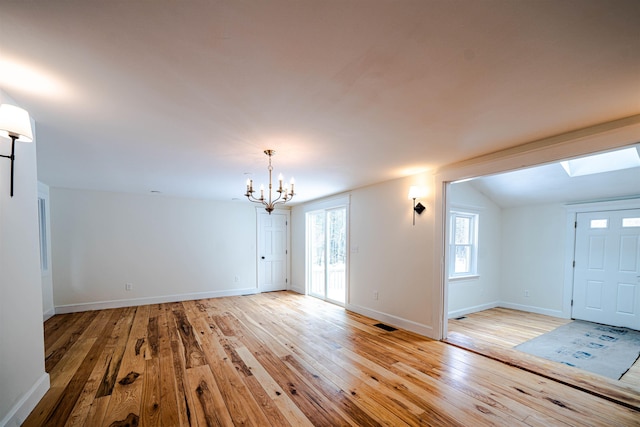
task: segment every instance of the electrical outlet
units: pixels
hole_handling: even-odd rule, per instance
[[[379,295],[378,291],[373,291],[373,298],[374,300],[378,300],[379,299]]]
[[[236,282],[236,283],[240,281],[239,275],[238,277],[237,274],[234,278],[234,282]]]
[[[125,286],[125,290],[128,291],[132,291],[133,289],[133,284],[131,283],[126,283]]]
[[[524,297],[527,298],[531,295],[530,294],[529,290],[524,290]]]

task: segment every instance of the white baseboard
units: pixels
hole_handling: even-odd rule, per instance
[[[51,309],[43,313],[43,322],[54,316],[56,314],[54,308],[51,308]]]
[[[452,311],[448,313],[448,318],[450,319],[485,310],[498,307],[511,309],[539,314],[561,318],[569,318],[560,310],[553,310],[544,308],[513,303],[502,301],[494,301],[494,302]]]
[[[538,307],[519,304],[501,301],[498,306],[504,308],[512,309],[517,310],[534,313],[555,317],[562,318],[567,318],[562,310],[555,310]]]
[[[448,319],[460,317],[468,314],[490,309],[495,308],[500,306],[500,301],[494,301],[492,302],[462,309],[451,311],[448,314]]]
[[[23,423],[45,394],[50,389],[50,379],[48,373],[44,373],[34,384],[19,400],[9,411],[6,415],[0,422],[0,427],[18,427]]]
[[[126,307],[142,305],[165,303],[212,298],[243,295],[259,293],[258,288],[248,288],[244,289],[238,289],[222,291],[213,291],[183,294],[169,295],[154,297],[149,297],[120,300],[103,301],[55,306],[55,314],[62,314],[87,311]]]
[[[435,334],[432,326],[426,325],[396,316],[392,315],[353,304],[346,304],[346,309],[377,320],[398,328],[401,328],[430,338],[434,338]]]
[[[560,318],[569,318],[560,310],[553,310],[544,308],[513,303],[502,301],[494,301],[494,302],[452,311],[448,313],[448,318],[450,319],[485,310],[498,307],[511,309],[545,315]]]
[[[306,293],[304,288],[302,288],[291,286],[289,290],[300,294],[305,295]]]

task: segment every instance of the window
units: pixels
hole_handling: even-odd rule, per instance
[[[590,222],[590,228],[593,229],[604,229],[608,228],[608,219],[592,219]]]
[[[602,153],[566,161],[560,162],[565,171],[570,177],[574,177],[614,171],[637,167],[640,167],[640,156],[636,147],[632,147],[619,150]]]
[[[622,227],[626,228],[629,227],[640,227],[640,218],[623,218],[622,223]]]
[[[49,266],[48,253],[47,230],[47,220],[46,199],[39,197],[38,200],[38,208],[39,230],[40,252],[41,271],[43,274],[48,272]]]
[[[478,221],[478,214],[474,213],[456,211],[452,211],[450,217],[450,248],[449,271],[449,278],[455,278],[473,276],[477,275],[477,249],[478,241],[477,237]]]

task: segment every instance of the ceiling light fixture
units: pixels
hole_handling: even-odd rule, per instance
[[[8,104],[2,104],[0,107],[0,136],[10,138],[12,142],[10,155],[0,155],[2,157],[10,159],[11,165],[10,196],[13,197],[14,179],[15,145],[16,140],[24,142],[32,142],[33,138],[30,118],[28,112],[21,108]]]
[[[271,162],[271,157],[275,154],[274,150],[268,149],[263,152],[269,157],[269,164],[268,168],[269,174],[268,195],[268,199],[265,199],[264,194],[264,185],[261,184],[260,189],[260,197],[258,198],[253,196],[254,191],[252,178],[247,180],[247,187],[245,195],[249,201],[262,204],[265,206],[265,210],[270,214],[275,209],[275,205],[279,204],[283,204],[292,199],[295,194],[294,191],[294,185],[295,181],[291,177],[290,184],[290,188],[283,187],[283,177],[281,173],[278,178],[279,182],[279,186],[276,192],[279,193],[275,199],[273,199],[272,192],[272,174],[273,168]]]

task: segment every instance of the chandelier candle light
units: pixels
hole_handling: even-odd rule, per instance
[[[268,199],[265,199],[264,194],[264,186],[260,185],[260,197],[258,198],[254,197],[253,181],[250,179],[247,180],[247,187],[245,195],[249,201],[262,204],[265,206],[265,210],[270,214],[275,209],[275,205],[279,204],[283,204],[292,199],[295,194],[294,191],[294,179],[291,177],[290,184],[290,188],[283,187],[283,177],[281,173],[278,178],[279,184],[277,191],[278,195],[274,200],[272,196],[272,174],[273,168],[271,162],[271,157],[275,154],[274,150],[268,149],[263,152],[269,157],[269,164],[268,168],[269,174],[269,178]]]

